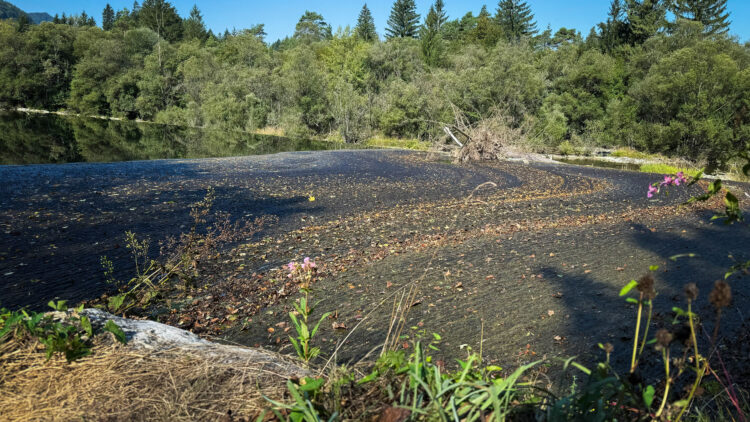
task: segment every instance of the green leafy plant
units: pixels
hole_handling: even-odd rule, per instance
[[[696,392],[707,373],[713,373],[707,358],[700,353],[697,331],[699,319],[693,310],[693,303],[699,295],[695,284],[688,284],[685,288],[687,311],[673,306],[675,316],[670,329],[663,328],[658,330],[653,338],[648,339],[649,328],[652,322],[653,301],[656,297],[653,275],[649,273],[637,280],[632,280],[621,289],[620,296],[626,296],[633,291],[638,291],[638,298],[627,297],[626,301],[636,306],[636,318],[629,375],[622,378],[610,364],[610,355],[614,348],[611,344],[599,345],[606,354],[606,360],[598,364],[595,370],[591,370],[577,363],[571,358],[565,361],[564,370],[574,366],[587,376],[586,384],[577,392],[559,399],[550,406],[547,413],[550,420],[604,420],[640,418],[648,417],[678,421],[683,418],[695,399]],[[644,356],[645,345],[653,345],[660,358],[664,371],[663,386],[658,397],[655,385],[647,384],[638,373],[637,369]],[[721,309],[729,304],[731,292],[727,283],[720,281],[708,297],[718,313],[714,330],[718,330]],[[691,374],[686,382],[685,395],[680,395],[673,388],[687,374]],[[659,267],[651,266],[649,271],[656,271]],[[715,342],[716,332],[711,344]],[[673,341],[679,337],[681,341]]]
[[[286,404],[266,398],[274,407],[273,412],[279,420],[286,420],[296,422],[319,422],[326,421],[331,422],[337,420],[338,413],[334,412],[326,419],[321,416],[326,411],[313,403],[325,383],[325,379],[321,378],[317,378],[305,377],[297,384],[290,380],[287,383],[287,389],[294,402],[290,404]]]
[[[407,409],[418,418],[429,420],[462,420],[471,421],[482,420],[503,421],[514,412],[522,408],[519,403],[527,398],[532,399],[533,394],[524,394],[533,392],[532,384],[528,382],[521,382],[521,377],[540,362],[534,362],[520,367],[506,377],[496,377],[502,369],[495,366],[479,367],[480,357],[469,350],[466,360],[457,360],[460,368],[457,372],[445,371],[441,365],[435,363],[421,342],[417,341],[413,348],[413,352],[406,358],[404,351],[388,351],[379,360],[372,372],[360,380],[359,384],[370,383],[391,377],[395,379],[395,391],[390,395],[396,407]]]
[[[311,345],[312,341],[318,330],[322,321],[326,319],[331,313],[327,312],[322,315],[314,326],[310,329],[310,317],[314,310],[314,306],[309,305],[307,294],[299,299],[299,303],[294,303],[295,312],[290,312],[289,316],[297,334],[297,338],[290,336],[290,340],[299,358],[306,362],[309,362],[320,354],[320,349]]]
[[[288,313],[297,335],[296,339],[290,335],[289,338],[299,358],[308,363],[320,354],[320,349],[311,345],[313,339],[321,324],[331,313],[327,312],[322,315],[313,327],[310,318],[314,310],[315,306],[310,304],[310,299],[311,285],[317,270],[317,265],[309,257],[305,257],[301,264],[294,261],[289,262],[286,266],[289,272],[287,277],[297,284],[303,295],[298,301],[293,304],[295,311]]]
[[[85,315],[79,315],[84,308],[81,306],[66,314],[62,320],[58,320],[56,316],[52,314],[29,312],[24,310],[16,311],[11,311],[4,308],[0,310],[0,340],[7,340],[11,338],[21,339],[25,337],[35,339],[45,346],[45,351],[48,360],[57,353],[63,355],[67,361],[71,362],[91,354],[91,342],[94,336],[94,331],[90,319]],[[112,333],[118,341],[125,343],[126,339],[123,331],[113,322],[109,320],[102,330]],[[51,301],[47,304],[56,312],[67,311],[66,301]]]
[[[167,241],[162,245],[159,258],[153,259],[149,258],[150,239],[141,239],[131,231],[125,232],[125,243],[132,256],[136,275],[126,283],[119,283],[113,278],[114,270],[112,262],[106,257],[100,258],[107,282],[120,285],[119,292],[107,298],[106,307],[112,313],[125,313],[134,308],[148,306],[154,299],[159,297],[164,288],[172,281],[181,280],[185,291],[193,288],[200,272],[201,262],[206,261],[223,245],[252,237],[266,222],[268,218],[260,218],[250,221],[231,223],[228,215],[219,213],[211,214],[216,193],[210,187],[203,199],[191,205],[190,213],[192,224],[189,231]]]

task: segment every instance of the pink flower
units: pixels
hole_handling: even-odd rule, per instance
[[[647,196],[648,198],[652,198],[656,192],[657,194],[659,189],[652,185],[649,185]]]
[[[667,186],[673,184],[674,180],[671,176],[667,175],[664,176],[664,181],[662,182],[661,183],[662,186]]]
[[[309,257],[305,257],[303,261],[302,268],[304,270],[309,270],[316,267],[316,265],[314,261],[310,260],[310,258]]]
[[[296,267],[297,263],[293,261],[292,261],[288,263],[287,266],[289,270],[290,271],[294,271],[295,267]]]
[[[681,171],[676,174],[675,183],[676,186],[680,186],[680,184],[688,182],[682,171]]]

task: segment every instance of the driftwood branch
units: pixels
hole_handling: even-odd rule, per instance
[[[463,145],[455,136],[451,131],[448,126],[444,126],[443,130],[444,130],[446,134],[448,134],[459,147],[463,147]]]

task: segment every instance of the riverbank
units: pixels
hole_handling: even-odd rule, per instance
[[[726,255],[743,256],[746,237],[711,222],[707,209],[678,207],[695,190],[677,190],[649,201],[644,188],[654,180],[654,175],[558,164],[507,162],[458,166],[420,154],[401,151],[366,150],[286,153],[264,156],[193,160],[165,160],[119,163],[1,167],[0,222],[0,273],[4,287],[0,300],[4,306],[42,306],[50,299],[87,300],[111,290],[99,260],[104,254],[114,262],[116,279],[127,280],[135,272],[123,236],[128,229],[150,239],[154,254],[159,241],[189,229],[188,205],[201,200],[209,186],[216,190],[215,210],[231,214],[236,219],[273,215],[279,222],[263,228],[257,237],[217,256],[198,288],[185,297],[169,298],[150,316],[201,334],[288,352],[289,342],[273,328],[284,321],[295,291],[284,288],[283,264],[309,256],[320,263],[321,277],[315,288],[321,309],[337,312],[339,322],[350,329],[366,317],[367,321],[350,339],[351,347],[338,356],[345,361],[365,355],[385,334],[390,292],[421,279],[419,306],[415,307],[413,323],[425,323],[424,329],[444,333],[446,355],[460,355],[457,345],[480,337],[481,321],[493,321],[484,325],[484,346],[489,355],[514,361],[529,347],[537,354],[591,354],[590,341],[617,335],[626,321],[606,313],[621,306],[616,293],[623,283],[642,274],[650,264],[663,265],[666,271],[658,275],[658,287],[666,295],[677,293],[686,279],[709,283],[733,263]],[[329,354],[345,332],[326,324],[322,329],[322,349]],[[671,264],[667,257],[690,250],[699,243],[705,252],[693,260]],[[738,307],[747,299],[746,293],[737,292]]]

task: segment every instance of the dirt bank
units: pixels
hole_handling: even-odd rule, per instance
[[[333,320],[325,323],[320,337],[325,355],[357,325],[337,360],[360,359],[385,339],[393,300],[399,288],[414,282],[419,285],[418,299],[410,312],[409,336],[441,332],[443,354],[453,357],[462,355],[461,343],[478,348],[483,327],[483,349],[486,359],[508,365],[542,356],[581,354],[593,356],[598,341],[611,341],[619,351],[625,349],[633,309],[616,295],[621,286],[654,264],[662,266],[656,275],[660,302],[657,323],[669,324],[669,309],[679,301],[683,283],[697,282],[704,295],[698,303],[700,311],[710,314],[705,295],[734,259],[748,258],[748,232],[711,223],[706,207],[678,207],[693,191],[678,189],[649,201],[644,194],[654,175],[552,164],[501,163],[457,166],[404,151],[330,151],[221,159],[2,167],[0,175],[6,182],[0,189],[0,276],[4,286],[0,299],[5,306],[38,305],[55,296],[75,300],[87,299],[106,290],[99,267],[99,255],[111,256],[123,275],[133,270],[121,239],[125,229],[147,234],[156,240],[178,232],[187,221],[187,204],[200,199],[210,185],[217,191],[217,208],[239,217],[275,215],[280,219],[251,242],[219,257],[211,284],[196,292],[189,301],[172,301],[161,320],[207,335],[291,352],[285,335],[287,313],[295,296],[279,267],[288,261],[308,256],[317,260],[322,271],[314,292],[321,311],[335,311],[343,329],[333,331]],[[740,279],[736,279],[734,321],[742,320],[738,311],[748,304],[748,293]],[[671,255],[700,251],[698,258],[670,261]],[[248,298],[260,296],[268,298],[259,302]]]

